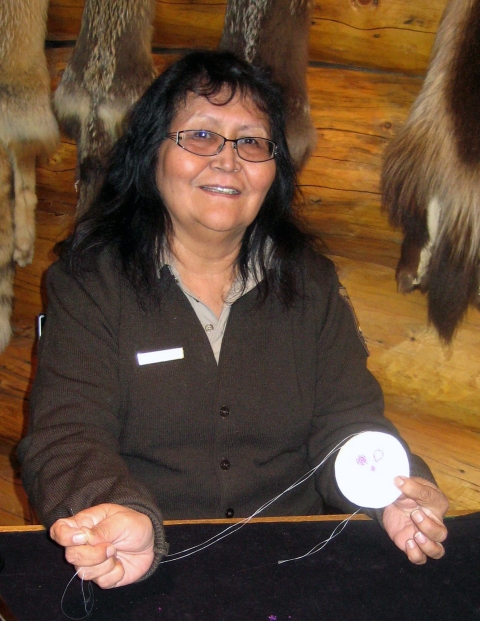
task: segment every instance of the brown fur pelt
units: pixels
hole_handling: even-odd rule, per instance
[[[44,50],[45,31],[48,0],[1,0],[0,5],[0,351],[6,347],[11,336],[10,319],[13,295],[14,260],[22,266],[32,262],[35,238],[35,210],[37,202],[35,191],[35,166],[37,157],[46,157],[54,151],[59,141],[58,127],[51,108],[50,82]]]
[[[83,13],[80,33],[73,53],[55,95],[55,106],[59,120],[68,135],[77,141],[77,153],[79,189],[79,199],[77,205],[77,215],[81,215],[88,207],[102,182],[108,152],[120,133],[126,112],[154,79],[155,73],[151,52],[152,23],[154,12],[155,0],[86,0]]]
[[[227,5],[223,33],[220,43],[220,49],[232,51],[252,63],[271,68],[275,80],[283,87],[287,110],[287,137],[291,154],[297,169],[302,168],[316,144],[316,132],[311,120],[306,79],[308,56],[308,37],[314,0],[229,0]]]
[[[420,94],[414,104],[406,123],[386,150],[381,182],[384,207],[388,209],[391,224],[403,228],[404,238],[396,275],[399,291],[408,292],[417,287],[428,292],[428,316],[443,340],[449,343],[470,304],[479,307],[480,188],[480,0],[452,0],[447,7],[438,30],[428,71]]]

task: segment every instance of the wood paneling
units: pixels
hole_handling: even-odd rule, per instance
[[[309,50],[311,61],[332,63],[416,74],[423,74],[427,65],[436,30],[447,0],[431,0],[427,3],[413,0],[317,0],[313,14]],[[154,27],[153,46],[161,48],[215,48],[220,40],[225,12],[226,2],[218,0],[157,0]],[[47,38],[52,41],[76,39],[79,31],[83,6],[83,0],[50,0]]]

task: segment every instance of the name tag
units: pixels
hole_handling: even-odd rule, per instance
[[[183,346],[179,348],[175,348],[142,353],[137,353],[137,358],[139,366],[144,365],[183,359],[184,357],[184,353]]]

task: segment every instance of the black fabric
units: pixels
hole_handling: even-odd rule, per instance
[[[279,565],[278,560],[300,555],[330,535],[337,522],[267,523],[250,524],[206,550],[183,560],[161,565],[150,579],[131,586],[104,591],[94,586],[95,603],[90,619],[94,621],[321,621],[473,621],[480,618],[480,513],[447,520],[449,529],[445,558],[420,566],[411,565],[374,521],[351,521],[340,535],[315,555],[303,560]],[[0,575],[0,592],[19,621],[66,620],[60,605],[63,592],[74,571],[63,559],[63,551],[49,540],[44,532],[29,533],[8,533],[0,535],[0,550],[6,564]],[[216,525],[183,525],[166,527],[172,553],[205,541],[226,527]],[[68,589],[64,603],[64,611],[73,618],[84,615],[80,581],[76,578]]]

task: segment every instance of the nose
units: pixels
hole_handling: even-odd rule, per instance
[[[234,172],[239,170],[241,159],[238,155],[236,145],[233,141],[226,141],[219,153],[215,156],[212,157],[212,164],[215,168],[223,170],[227,172]]]

